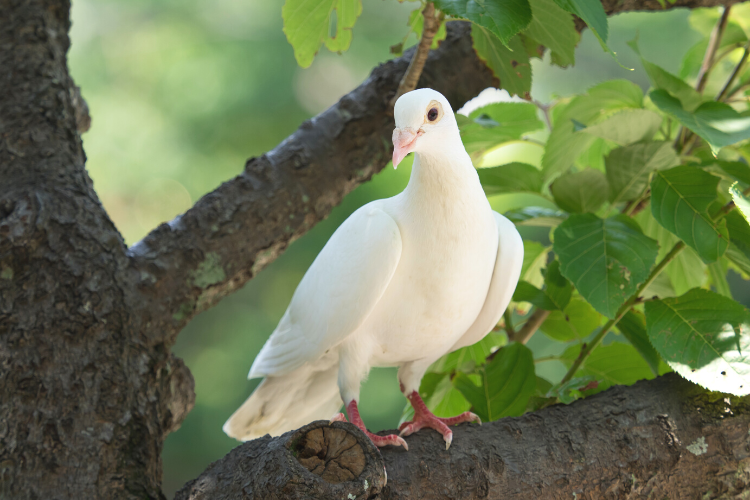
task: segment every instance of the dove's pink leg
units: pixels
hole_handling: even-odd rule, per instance
[[[466,422],[477,422],[481,424],[480,418],[475,414],[468,411],[454,417],[448,418],[440,418],[431,413],[417,392],[413,391],[407,398],[410,402],[415,412],[414,419],[408,422],[404,422],[399,428],[401,436],[407,436],[425,427],[431,428],[439,432],[443,437],[446,443],[446,450],[450,447],[452,440],[453,433],[448,426]]]
[[[360,416],[358,409],[356,400],[352,400],[346,407],[347,414],[349,415],[349,421],[363,431],[377,447],[383,447],[388,445],[403,446],[408,452],[408,446],[404,439],[394,434],[384,436],[380,436],[369,432],[366,428]],[[346,418],[343,413],[337,413],[330,421],[346,421]]]

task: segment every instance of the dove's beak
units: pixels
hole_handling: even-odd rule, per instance
[[[393,165],[395,169],[405,156],[414,150],[418,136],[422,135],[422,131],[418,131],[408,127],[404,128],[394,128],[392,139],[394,147],[393,156]]]

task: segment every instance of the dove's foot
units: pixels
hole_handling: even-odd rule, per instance
[[[356,426],[366,434],[377,447],[382,447],[390,445],[397,446],[403,446],[408,452],[408,446],[405,440],[401,437],[394,434],[384,436],[380,436],[369,432],[366,428],[359,414],[356,400],[352,400],[347,406],[346,410],[350,418],[350,422]],[[346,418],[343,413],[338,413],[331,418],[331,422],[338,421],[346,421]]]
[[[448,426],[466,422],[476,422],[481,424],[481,420],[476,414],[467,411],[457,416],[449,418],[440,418],[431,413],[417,392],[415,390],[407,397],[414,408],[415,414],[414,419],[408,422],[404,422],[399,428],[401,436],[407,436],[423,428],[431,428],[439,432],[443,437],[446,443],[446,450],[451,446],[453,434]]]

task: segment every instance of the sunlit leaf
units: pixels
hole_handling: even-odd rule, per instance
[[[612,114],[624,109],[642,107],[643,97],[642,89],[631,82],[623,80],[610,80],[590,88],[585,95],[575,97],[567,104],[555,106],[552,111],[554,126],[548,139],[542,162],[542,169],[545,177],[550,177],[569,168],[583,152],[594,144],[597,138],[585,132],[585,128],[579,132],[575,132],[574,122],[578,122],[589,127],[605,119]]]
[[[743,193],[738,187],[737,182],[731,186],[729,191],[733,201],[742,215],[744,216],[745,220],[750,222],[750,200],[747,199]]]
[[[645,306],[648,333],[652,344],[672,369],[684,377],[710,390],[742,395],[750,394],[750,331],[748,327],[748,310],[731,299],[704,289],[693,289],[683,296],[648,302]]]
[[[725,253],[728,243],[728,234],[725,220],[714,223],[707,210],[717,196],[716,188],[720,179],[696,167],[681,166],[667,170],[656,172],[651,183],[652,198],[651,207],[654,218],[664,227],[676,235],[696,251],[706,263],[714,262]]]
[[[701,104],[692,112],[685,109],[678,99],[663,90],[655,90],[650,93],[651,100],[660,109],[676,118],[679,122],[705,140],[715,153],[721,148],[750,138],[750,116],[746,116],[739,113],[727,104],[712,101]]]
[[[301,67],[309,67],[321,46],[325,42],[329,50],[340,52],[347,50],[351,42],[352,28],[362,10],[361,0],[286,0],[282,10],[282,16],[284,23],[283,30],[289,42],[293,47],[296,60]],[[329,29],[330,19],[334,10],[336,17],[336,32],[333,38],[329,36]]]
[[[620,215],[603,220],[591,214],[572,215],[554,230],[554,249],[560,261],[562,274],[574,283],[580,293],[595,309],[609,318],[613,318],[624,301],[635,292],[639,284],[644,281],[653,265],[658,252],[658,243],[643,234],[635,221],[625,216]]]
[[[585,133],[599,137],[613,142],[621,146],[625,146],[639,141],[651,139],[659,128],[663,120],[662,116],[653,111],[644,109],[625,109],[599,122],[583,129]]]
[[[455,386],[472,405],[472,410],[484,421],[491,421],[508,416],[517,416],[523,414],[529,399],[534,392],[536,384],[534,364],[532,353],[527,347],[519,343],[514,343],[500,349],[492,360],[480,369],[480,385],[475,384],[470,377],[462,373],[457,374],[453,380]]]
[[[525,96],[531,89],[531,67],[528,56],[519,37],[514,37],[507,41],[507,46],[500,41],[494,34],[477,24],[472,24],[472,34],[473,46],[478,56],[493,72],[500,82],[500,88],[507,90],[512,95]]]
[[[606,174],[609,185],[609,200],[614,204],[624,201],[636,199],[643,193],[648,185],[649,176],[652,171],[670,168],[680,164],[676,153],[669,142],[641,142],[612,150],[605,159]]]
[[[522,226],[551,227],[555,227],[568,217],[566,213],[558,210],[532,206],[505,212],[504,216],[517,225]]]
[[[549,188],[557,205],[562,209],[572,213],[581,213],[594,212],[600,208],[607,199],[609,189],[605,175],[597,170],[589,168],[582,171],[564,174],[556,179]]]
[[[528,240],[523,240],[524,250],[524,254],[521,275],[521,279],[526,281],[538,288],[542,286],[544,279],[541,270],[546,264],[550,248],[544,246],[537,242]]]
[[[435,0],[434,3],[436,7],[447,14],[469,20],[481,29],[493,34],[501,43],[510,47],[510,41],[513,36],[527,27],[532,19],[532,12],[528,0]],[[474,28],[471,35],[474,36]]]
[[[573,65],[575,61],[574,55],[575,49],[580,37],[577,31],[571,14],[562,9],[552,0],[530,0],[533,17],[524,33],[548,48],[551,52],[551,58],[553,63],[563,67]]]
[[[562,342],[566,342],[583,339],[593,332],[601,323],[601,315],[593,309],[589,303],[579,298],[572,298],[564,311],[552,311],[545,320],[540,328],[546,335],[555,340]]]

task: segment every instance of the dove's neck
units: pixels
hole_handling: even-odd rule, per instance
[[[442,148],[437,148],[433,154],[421,152],[415,154],[410,180],[404,192],[405,196],[415,208],[423,208],[427,205],[449,206],[456,203],[463,204],[471,200],[479,200],[486,205],[486,200],[478,176],[469,156],[460,142],[456,144],[445,144]]]

